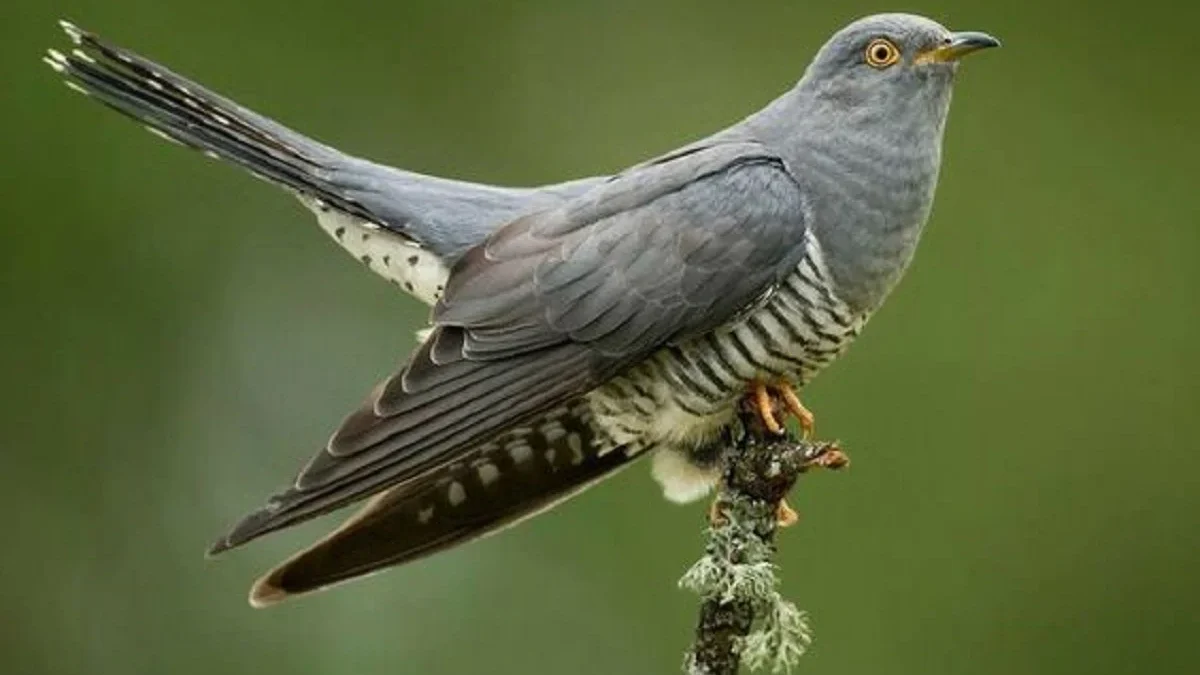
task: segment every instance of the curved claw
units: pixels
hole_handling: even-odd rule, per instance
[[[799,515],[788,503],[785,499],[781,499],[776,506],[776,525],[780,528],[785,528],[790,527],[798,523],[800,519]],[[709,506],[707,515],[709,526],[719,526],[725,523],[725,517],[722,512],[720,498],[713,499]]]
[[[771,384],[756,380],[751,387],[753,408],[769,432],[776,435],[785,434],[785,427],[776,414],[776,401],[781,402],[784,410],[788,413],[797,418],[805,440],[812,438],[815,423],[814,416],[802,403],[788,381]]]
[[[785,383],[777,388],[789,412],[797,418],[805,440],[811,439],[815,426],[815,420],[814,416],[802,403],[790,384]]]
[[[771,398],[770,391],[765,383],[759,381],[754,384],[753,391],[755,408],[768,431],[776,435],[782,435],[785,430],[783,426],[776,418],[774,412],[774,403]]]

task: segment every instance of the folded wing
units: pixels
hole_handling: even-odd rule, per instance
[[[435,309],[433,333],[402,370],[379,387],[341,427],[288,488],[244,520],[213,546],[214,553],[388,489],[390,497],[372,505],[372,513],[404,511],[395,506],[430,489],[431,481],[445,481],[449,468],[471,464],[489,442],[579,397],[662,346],[722,325],[762,297],[798,263],[805,224],[798,188],[781,161],[755,143],[739,142],[706,145],[631,169],[560,207],[517,219],[471,250],[454,267],[445,296]],[[485,529],[539,507],[547,495],[564,493],[569,485],[551,481],[504,508],[503,518],[479,518],[473,531]],[[405,560],[405,551],[390,550],[388,560]],[[405,546],[417,549],[424,544],[410,538]],[[360,522],[384,522],[377,514]]]

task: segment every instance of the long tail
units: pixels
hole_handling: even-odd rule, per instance
[[[347,158],[337,151],[247,109],[151,61],[108,43],[64,20],[60,25],[77,46],[68,54],[49,49],[44,61],[64,76],[69,86],[146,125],[151,131],[182,144],[236,164],[258,175],[362,220],[378,222],[379,218],[330,181],[333,166]]]
[[[251,588],[250,603],[259,607],[388,568],[485,536],[542,512],[580,492],[636,458],[601,441],[602,434],[594,428],[585,403],[577,402],[554,410],[478,449],[470,459],[450,464],[409,483],[403,483],[375,496],[334,532],[265,575]],[[253,531],[258,522],[253,516],[242,525]],[[229,547],[229,538],[216,544],[214,552]]]
[[[67,85],[140,122],[157,135],[230,162],[299,194],[306,205],[321,215],[346,216],[353,225],[372,229],[378,226],[426,250],[441,261],[451,263],[506,222],[534,210],[553,207],[607,180],[601,176],[532,188],[510,188],[436,177],[382,165],[342,153],[254,112],[128,50],[116,46],[64,20],[60,24],[76,46],[68,53],[50,49],[43,60],[65,77]],[[415,279],[387,277],[429,303],[438,283],[419,293],[426,277],[446,274],[437,261],[431,272]],[[330,220],[321,225],[357,258],[381,259],[374,252],[354,250],[337,234],[343,223]],[[394,261],[408,260],[412,254],[393,254]]]

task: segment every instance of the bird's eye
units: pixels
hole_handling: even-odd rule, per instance
[[[880,38],[872,41],[867,47],[865,51],[865,59],[868,65],[878,69],[882,69],[890,66],[896,63],[900,58],[900,49],[891,41],[884,38]]]

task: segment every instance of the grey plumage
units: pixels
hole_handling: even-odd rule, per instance
[[[345,227],[361,228],[360,244],[381,236],[379,272],[427,301],[436,301],[432,332],[400,372],[378,387],[284,491],[215,544],[215,553],[374,494],[365,509],[329,537],[286,563],[256,584],[251,600],[263,604],[412,559],[488,533],[556,503],[650,450],[656,454],[654,472],[670,498],[683,501],[702,496],[716,476],[711,448],[732,425],[735,403],[754,380],[803,385],[847,347],[907,268],[932,202],[953,75],[960,55],[999,43],[984,34],[953,34],[926,18],[895,14],[863,18],[837,33],[820,51],[798,84],[759,112],[720,133],[611,176],[530,189],[500,188],[427,177],[345,156],[217,96],[159,67],[69,26],[84,56],[52,53],[49,62],[85,91],[175,139],[237,163],[296,192],[347,250]],[[409,257],[422,273],[392,271],[392,253]]]

